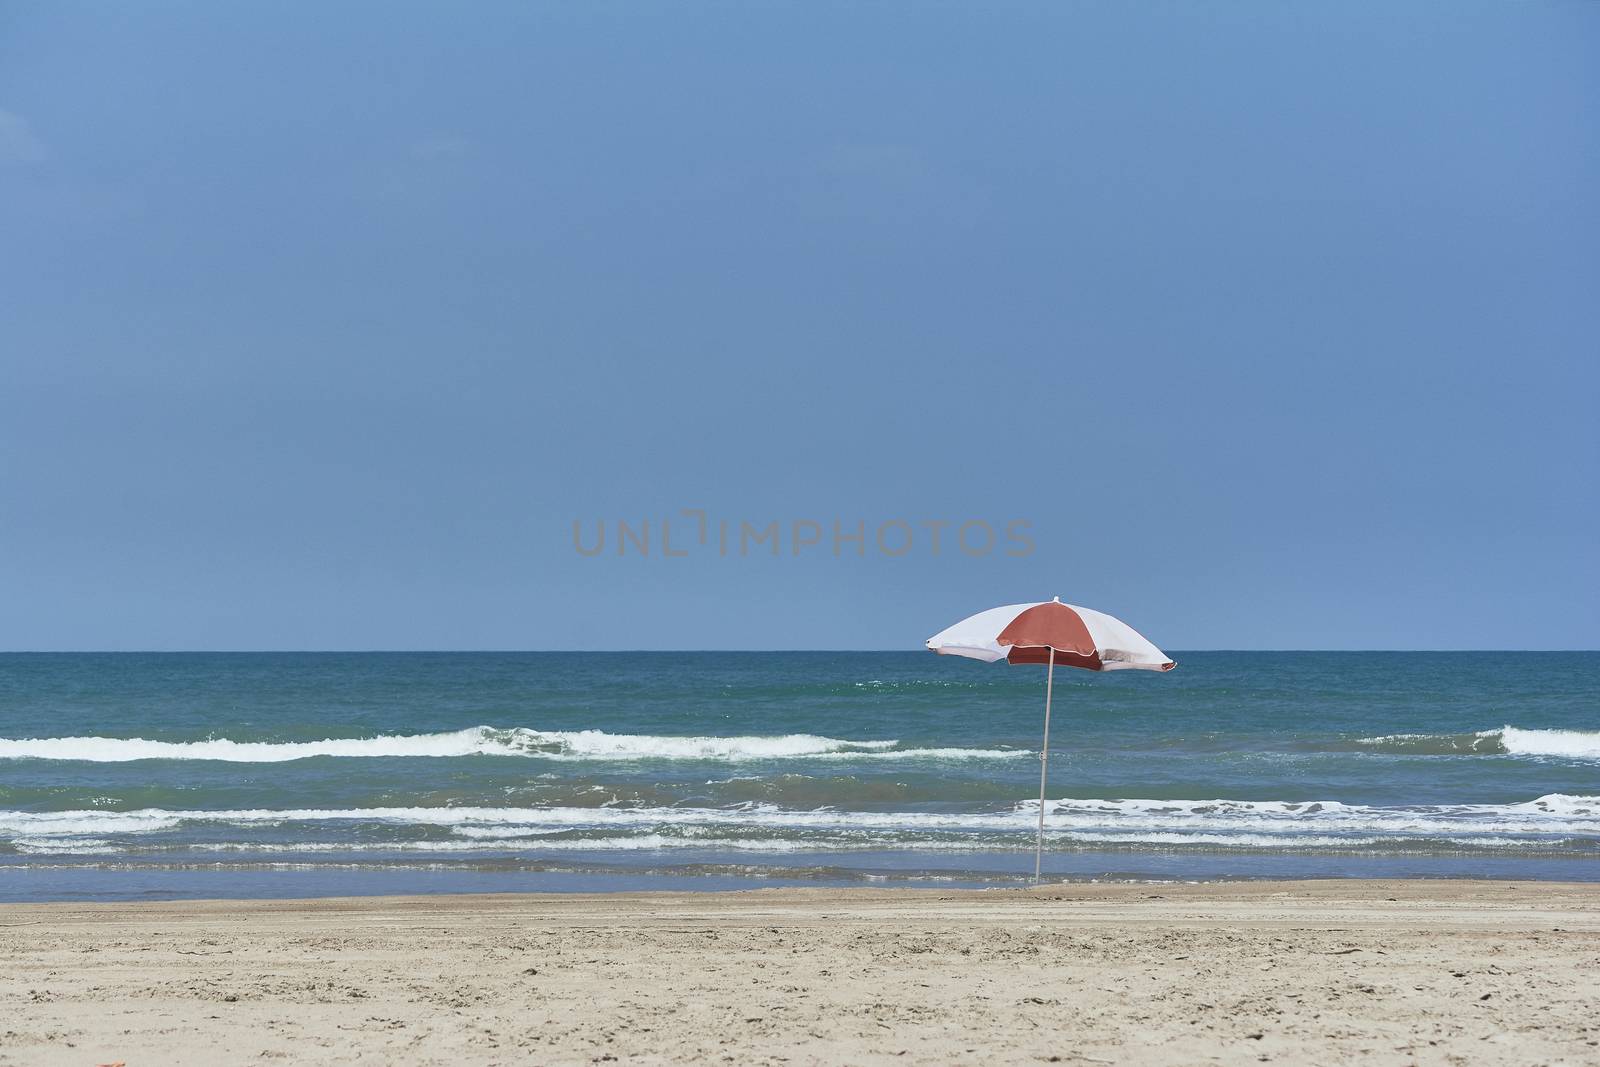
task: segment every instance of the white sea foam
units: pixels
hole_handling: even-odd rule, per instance
[[[1003,840],[971,838],[925,837],[888,841],[870,834],[824,834],[801,837],[707,837],[682,830],[587,837],[547,838],[524,835],[470,835],[441,839],[373,843],[353,841],[251,842],[194,842],[171,846],[183,851],[219,853],[308,853],[349,852],[372,853],[550,851],[647,851],[673,849],[776,852],[881,850],[974,851],[1031,847],[1032,836],[1022,835]],[[1048,842],[1103,847],[1208,845],[1239,848],[1358,848],[1380,843],[1382,838],[1310,834],[1288,835],[1141,833],[1102,834],[1050,831],[1045,835]],[[105,839],[28,837],[9,842],[24,854],[86,855],[152,851],[150,847],[121,844]],[[1490,839],[1510,847],[1528,845],[1526,840]]]
[[[315,853],[468,853],[698,850],[710,852],[843,852],[893,849],[897,851],[964,852],[1032,850],[1032,835],[992,838],[925,837],[890,840],[866,835],[842,836],[706,838],[675,833],[642,833],[626,835],[552,839],[458,838],[375,843],[351,841],[255,842],[195,842],[164,847],[132,846],[103,839],[18,839],[10,843],[21,853],[55,855],[149,854],[159,852],[278,854]],[[1322,834],[1195,834],[1130,832],[1118,834],[1047,831],[1045,840],[1053,846],[1066,844],[1091,848],[1175,848],[1201,846],[1230,849],[1315,850],[1349,850],[1381,845],[1397,846],[1403,852],[1423,850],[1428,843],[1412,839]],[[1480,836],[1431,842],[1457,849],[1526,850],[1558,846],[1566,842],[1515,837]]]
[[[848,740],[805,734],[718,737],[613,734],[598,730],[556,731],[481,726],[452,732],[290,742],[259,742],[222,739],[171,741],[91,736],[29,739],[0,739],[0,759],[37,759],[114,762],[154,759],[270,763],[317,757],[417,757],[510,756],[572,761],[692,760],[736,762],[787,759],[858,759],[941,760],[1010,759],[1030,754],[1023,749],[899,748],[896,740]]]
[[[1588,731],[1553,729],[1526,729],[1506,725],[1500,728],[1462,734],[1398,734],[1359,738],[1357,743],[1382,751],[1414,755],[1504,755],[1566,758],[1584,760],[1600,759],[1600,731]]]
[[[126,850],[110,840],[78,837],[18,837],[7,842],[18,851],[23,853],[38,854],[66,853],[75,854],[87,854],[110,853]]]
[[[710,842],[689,837],[658,834],[641,834],[627,836],[539,841],[536,846],[539,851],[650,851],[666,849],[702,849],[716,851],[788,852],[817,850],[819,843],[785,838],[739,838]],[[195,846],[196,851],[219,852],[271,852],[276,853],[325,852],[503,852],[517,847],[515,842],[462,839],[387,843],[378,845],[345,842],[310,842],[303,844],[269,844],[260,847],[241,843],[211,843]],[[855,841],[823,845],[830,850],[855,850],[883,847],[878,843]]]
[[[83,835],[117,834],[121,835],[157,832],[178,828],[182,814],[152,809],[125,812],[94,810],[80,810],[53,812],[34,812],[0,811],[0,835],[23,837],[69,837]]]
[[[728,847],[729,836],[854,835],[903,848],[908,838],[979,834],[1026,835],[1037,821],[1038,801],[1027,801],[1001,811],[966,813],[885,811],[794,810],[756,802],[727,808],[681,807],[400,807],[323,809],[172,810],[29,812],[0,810],[0,836],[15,841],[133,838],[201,825],[253,828],[278,827],[281,833],[310,833],[315,826],[446,828],[456,839],[507,842],[561,835],[563,849],[603,837],[667,833],[679,840],[708,835],[707,846]],[[1051,800],[1045,808],[1049,833],[1087,841],[1321,847],[1337,841],[1350,846],[1380,839],[1458,839],[1513,835],[1543,838],[1600,837],[1600,797],[1550,794],[1528,802],[1498,805],[1362,806],[1329,801],[1311,802],[1216,800]],[[368,841],[362,847],[382,849],[389,843]]]
[[[1502,744],[1509,754],[1560,756],[1584,759],[1600,759],[1600,731],[1547,730],[1533,730],[1521,729],[1507,725],[1499,731]]]

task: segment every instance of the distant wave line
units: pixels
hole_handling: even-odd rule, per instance
[[[669,807],[398,807],[327,809],[174,810],[153,808],[128,811],[78,810],[51,812],[0,811],[0,837],[34,840],[160,833],[195,824],[247,827],[342,823],[445,828],[460,838],[509,839],[587,831],[658,831],[670,827],[685,835],[712,829],[742,831],[957,833],[1022,831],[1037,820],[1038,801],[1022,801],[1002,811],[963,813],[888,811],[795,810],[757,802],[723,808]],[[1462,834],[1600,835],[1600,796],[1550,794],[1522,803],[1376,807],[1328,801],[1308,802],[1223,800],[1051,800],[1046,803],[1046,829],[1084,833],[1371,834],[1449,837]],[[382,850],[383,842],[368,842],[368,847]]]
[[[0,740],[0,759],[37,759],[94,762],[125,762],[155,759],[271,763],[318,757],[359,758],[502,756],[571,761],[627,761],[657,759],[719,761],[746,761],[788,759],[924,759],[935,760],[1010,759],[1033,754],[1024,749],[898,748],[899,740],[847,740],[808,734],[721,737],[613,734],[597,730],[557,731],[479,726],[450,732],[296,741],[239,741],[223,738],[188,741],[172,741],[94,736]]]
[[[106,840],[51,838],[17,839],[9,843],[23,855],[152,855],[162,853],[224,853],[263,854],[346,853],[370,857],[392,853],[456,853],[656,851],[683,850],[766,853],[900,851],[951,853],[1031,851],[1032,839],[1023,834],[1010,838],[905,838],[886,840],[880,837],[742,838],[707,839],[656,832],[632,835],[548,840],[452,839],[368,843],[341,841],[176,843],[157,847],[124,844]],[[1105,834],[1049,830],[1045,835],[1049,843],[1089,849],[1168,850],[1187,847],[1202,850],[1356,852],[1375,848],[1386,854],[1435,854],[1442,851],[1499,851],[1569,855],[1569,841],[1517,837],[1419,838],[1309,834],[1294,835],[1137,833]]]

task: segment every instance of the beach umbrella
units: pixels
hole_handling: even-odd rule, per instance
[[[1012,664],[1048,664],[1040,781],[1039,815],[1036,842],[1035,882],[1040,880],[1050,719],[1054,667],[1058,664],[1095,671],[1136,670],[1170,671],[1176,664],[1159,649],[1125,622],[1101,612],[1066,604],[1055,598],[1048,602],[1024,603],[993,608],[968,617],[928,639],[925,647],[937,653],[994,662],[1002,659]]]

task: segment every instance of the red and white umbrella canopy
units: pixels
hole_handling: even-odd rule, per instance
[[[1167,671],[1176,664],[1147,639],[1119,619],[1094,610],[1054,601],[1001,606],[975,614],[927,639],[926,648],[937,653],[993,662],[1003,658],[1014,664],[1049,663],[1052,648],[1056,664],[1100,671],[1131,669]]]

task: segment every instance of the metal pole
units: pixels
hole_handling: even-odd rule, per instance
[[[1045,793],[1048,763],[1049,728],[1053,683],[1053,673],[1055,650],[1052,645],[1049,654],[1049,664],[1047,672],[1047,686],[1043,743],[1040,756],[1041,764],[1041,774],[1038,825],[1036,843],[1035,884],[1041,881],[1042,848],[1045,807]]]

